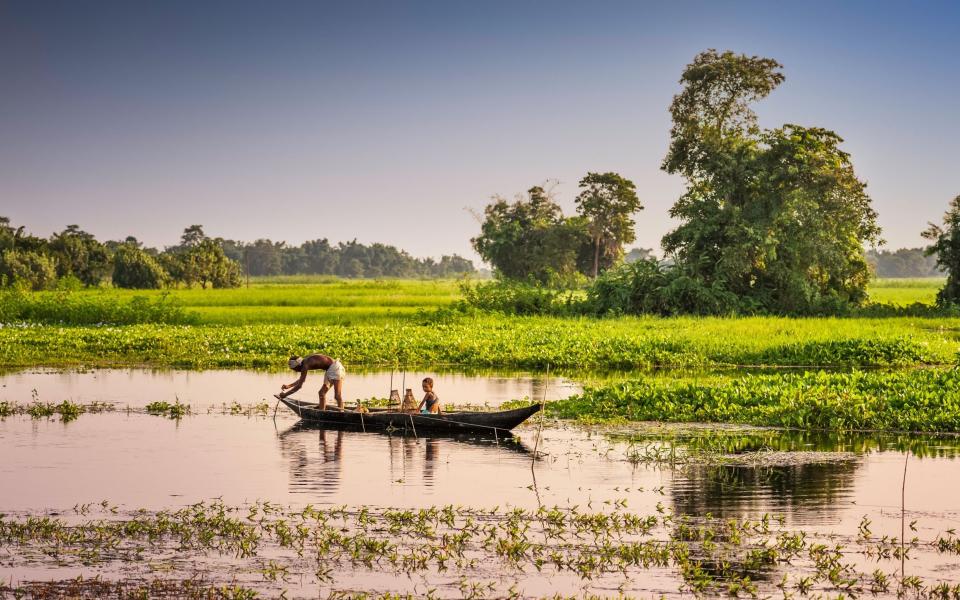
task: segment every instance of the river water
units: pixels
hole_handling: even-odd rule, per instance
[[[172,508],[217,498],[230,505],[266,501],[289,505],[410,507],[451,505],[481,507],[575,506],[596,511],[619,503],[634,512],[747,519],[770,513],[781,517],[787,527],[823,535],[854,536],[866,516],[875,535],[899,535],[904,519],[915,522],[916,536],[933,539],[943,531],[960,527],[960,443],[950,438],[820,435],[747,429],[689,430],[652,426],[637,430],[592,429],[548,422],[538,443],[535,423],[521,426],[512,440],[465,437],[420,437],[319,429],[304,425],[282,407],[274,419],[271,394],[289,374],[236,371],[184,372],[173,371],[107,370],[61,372],[41,370],[0,375],[0,401],[27,403],[33,398],[46,402],[112,403],[116,411],[81,415],[71,422],[17,415],[0,420],[0,512],[24,515],[57,513],[81,503],[106,501],[125,510]],[[407,388],[429,374],[443,401],[494,406],[511,398],[562,398],[580,389],[573,382],[521,374],[469,374],[406,373]],[[822,453],[800,461],[718,464],[679,460],[659,452],[667,445],[687,450],[705,445],[731,456],[760,450],[762,458],[780,451]],[[939,581],[960,582],[956,554],[918,551],[914,572]],[[351,374],[346,386],[347,400],[386,395],[391,373]],[[150,402],[177,400],[191,406],[192,414],[178,420],[144,414],[138,409]],[[0,579],[15,580],[35,571],[0,562]],[[268,414],[230,409],[234,402],[243,407],[260,403],[269,398]],[[569,591],[539,584],[542,592]],[[651,580],[641,579],[638,590],[648,590]],[[48,578],[57,576],[56,569],[43,571]],[[533,445],[542,452],[534,462]]]

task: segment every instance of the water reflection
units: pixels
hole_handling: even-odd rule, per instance
[[[499,458],[530,455],[530,449],[517,438],[501,436],[497,439],[477,435],[421,434],[417,436],[378,431],[364,432],[350,428],[331,428],[300,421],[277,434],[280,451],[290,467],[290,493],[310,493],[325,497],[336,496],[345,484],[356,485],[358,480],[372,495],[386,483],[430,490],[438,482],[438,470],[450,466],[449,456],[457,456],[453,469],[461,470],[473,464],[492,464]]]
[[[670,463],[672,478],[670,493],[677,514],[696,516],[709,513],[721,517],[733,517],[770,512],[791,516],[795,522],[839,523],[856,501],[857,492],[864,482],[863,469],[868,465],[882,464],[881,455],[892,457],[907,452],[921,459],[955,459],[960,451],[960,441],[955,437],[939,437],[898,434],[865,434],[757,429],[735,430],[694,428],[655,433],[613,434],[612,439],[627,444],[635,456],[647,456],[653,447],[657,456],[666,457],[668,462],[680,457],[679,463]],[[891,480],[888,492],[899,490],[900,477]],[[762,460],[766,452],[775,455],[771,463]],[[745,457],[746,461],[737,462],[736,457]],[[874,475],[869,480],[880,483]]]
[[[833,519],[844,507],[841,502],[850,496],[855,487],[857,471],[861,463],[858,459],[828,463],[762,467],[740,466],[688,466],[677,472],[670,492],[677,514],[696,516],[709,513],[719,517],[739,517],[745,514],[769,512],[780,514],[801,514],[807,509],[821,519]]]

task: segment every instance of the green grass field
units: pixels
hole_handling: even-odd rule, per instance
[[[896,306],[905,306],[915,303],[927,304],[931,305],[935,303],[937,291],[944,286],[945,278],[937,277],[933,278],[880,279],[873,280],[868,289],[870,301],[879,304],[888,304]]]
[[[956,386],[956,377],[913,377],[908,369],[925,366],[956,366],[960,347],[960,318],[919,311],[920,316],[801,318],[771,317],[523,317],[450,310],[459,297],[458,281],[347,281],[318,278],[256,280],[242,289],[153,291],[91,290],[62,295],[55,292],[33,293],[22,299],[42,324],[12,321],[0,327],[0,368],[129,365],[186,368],[284,368],[287,355],[320,351],[339,357],[353,368],[426,367],[471,370],[478,368],[541,371],[547,368],[593,386],[582,399],[567,404],[562,416],[715,420],[830,428],[873,427],[918,427],[926,418],[939,430],[960,431],[960,406],[953,399],[941,408],[939,386]],[[765,379],[752,370],[735,370],[713,382],[702,379],[687,387],[666,382],[650,388],[643,373],[659,367],[680,367],[679,372],[732,366],[790,367],[803,376],[823,368],[892,368],[895,375],[866,379],[830,378],[813,381],[777,375]],[[879,280],[871,285],[872,302],[889,305],[933,304],[941,280]],[[906,397],[913,404],[897,405]]]
[[[173,298],[188,312],[196,315],[199,323],[224,325],[271,324],[311,325],[316,324],[364,324],[406,320],[423,312],[451,306],[459,297],[458,281],[449,280],[347,280],[318,276],[253,278],[249,287],[230,289],[123,290],[117,289],[83,290],[76,293],[83,297],[128,300],[134,297],[160,298],[165,297]],[[33,296],[55,298],[57,292],[38,292]]]
[[[108,289],[75,292],[82,298],[128,300],[134,297],[173,298],[201,324],[223,325],[269,324],[310,325],[336,324],[345,325],[383,324],[421,319],[424,312],[452,306],[460,296],[458,280],[345,280],[322,276],[287,276],[282,277],[252,278],[250,285],[234,289],[181,289],[152,291]],[[916,303],[932,305],[943,282],[941,278],[924,279],[877,279],[869,287],[870,302],[884,305],[905,306]],[[57,292],[39,292],[36,297],[57,298]]]

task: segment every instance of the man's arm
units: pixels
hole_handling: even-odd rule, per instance
[[[286,384],[281,386],[283,390],[287,390],[285,393],[281,394],[284,397],[291,395],[297,391],[301,388],[306,378],[307,374],[307,369],[304,368],[298,380],[291,384]]]

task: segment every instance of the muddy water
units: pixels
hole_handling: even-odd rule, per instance
[[[289,376],[247,372],[157,372],[124,370],[62,373],[45,371],[0,376],[0,400],[29,402],[34,389],[41,401],[109,402],[118,405],[115,412],[84,414],[72,422],[16,416],[0,420],[0,513],[35,514],[60,511],[80,503],[108,500],[123,510],[171,508],[218,497],[230,505],[266,500],[289,505],[415,507],[446,505],[493,507],[575,506],[600,512],[620,502],[635,513],[756,518],[766,513],[782,516],[787,526],[812,533],[852,538],[866,516],[875,535],[900,535],[903,471],[906,460],[905,518],[915,522],[916,535],[929,540],[948,529],[960,529],[960,443],[951,439],[879,436],[831,436],[762,431],[704,431],[681,435],[666,429],[622,434],[549,424],[538,447],[544,455],[533,463],[534,426],[521,427],[512,441],[466,437],[420,437],[327,430],[304,426],[289,412],[279,412],[276,418],[230,414],[223,405],[257,403]],[[444,400],[495,405],[507,399],[544,394],[544,381],[528,376],[475,376],[432,373]],[[819,452],[828,458],[759,465],[650,458],[649,445],[666,443],[687,451],[705,447],[729,457],[760,451]],[[938,580],[960,582],[956,555],[918,552],[911,572]],[[175,397],[192,406],[194,414],[177,421],[123,409]],[[382,395],[390,373],[351,375],[349,382],[353,398]],[[577,389],[570,381],[547,381],[547,399],[565,395]],[[635,583],[640,590],[670,590],[661,572]],[[536,584],[543,592],[580,590],[582,583],[574,579],[558,588]],[[0,565],[2,579],[24,577],[26,572]],[[417,381],[427,373],[407,373],[408,380]],[[59,577],[55,569],[44,577]]]

